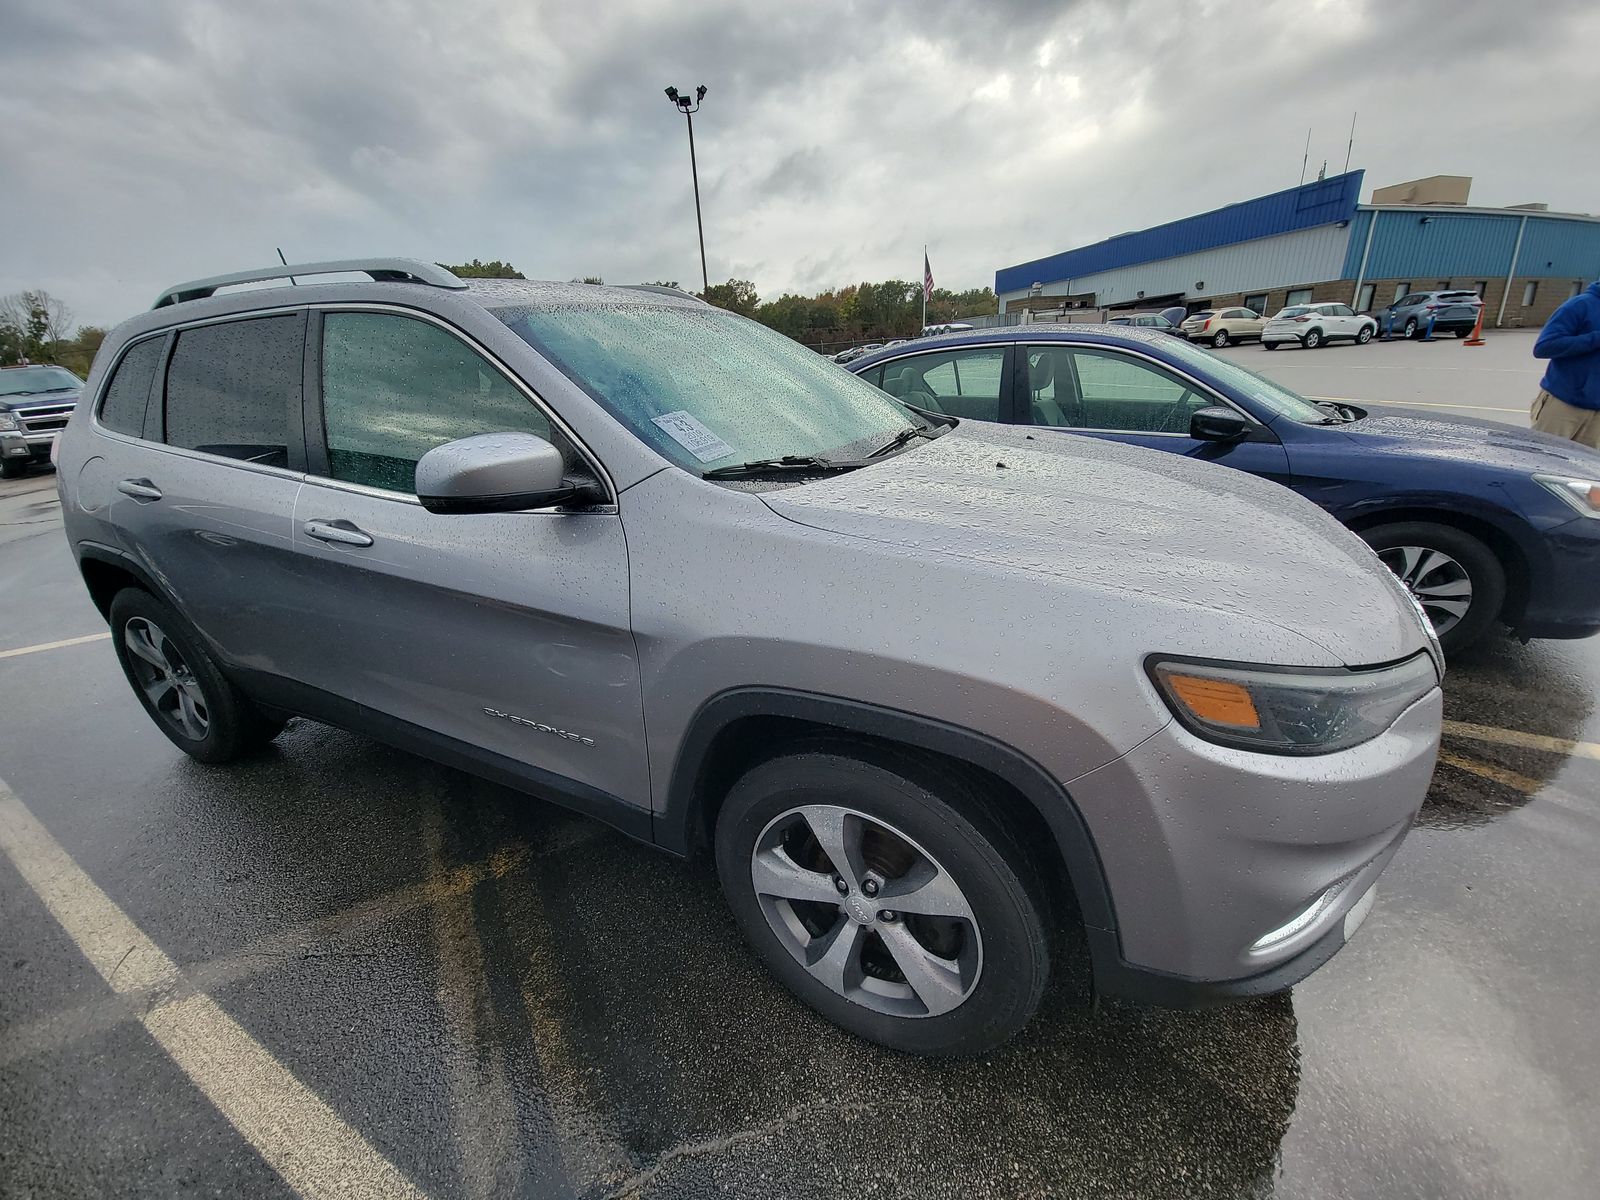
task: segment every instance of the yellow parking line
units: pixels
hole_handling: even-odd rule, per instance
[[[1453,766],[1511,788],[1526,795],[1532,795],[1544,788],[1545,784],[1522,774],[1442,750],[1438,757],[1440,762]]]
[[[1444,732],[1459,737],[1528,749],[1532,749],[1600,761],[1600,744],[1577,741],[1470,723],[1446,720],[1443,724]]]
[[[0,651],[0,659],[15,657],[109,639],[111,635],[108,631],[77,637]]]
[[[310,1198],[421,1197],[422,1193],[391,1163],[203,992],[186,988],[180,970],[81,869],[7,786],[0,780],[0,848],[113,991],[122,992],[162,986],[140,1020],[161,1047],[217,1109],[299,1195]]]
[[[1367,398],[1362,399],[1330,396],[1311,396],[1310,399],[1350,404],[1361,406],[1370,404],[1411,407],[1525,414],[1530,411],[1528,407],[1518,408],[1506,408],[1482,406],[1467,404],[1448,404],[1403,400],[1379,400]]]

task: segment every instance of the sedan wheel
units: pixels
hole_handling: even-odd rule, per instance
[[[1459,562],[1442,551],[1418,546],[1395,546],[1380,552],[1380,558],[1401,581],[1418,601],[1434,627],[1435,633],[1442,638],[1461,621],[1471,607],[1473,594],[1472,579]]]
[[[1446,654],[1452,654],[1486,637],[1500,617],[1507,593],[1506,568],[1492,549],[1481,539],[1461,529],[1428,521],[1412,521],[1374,527],[1359,532],[1411,594],[1434,629]]]

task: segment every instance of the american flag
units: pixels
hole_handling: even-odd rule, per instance
[[[926,251],[925,250],[923,292],[925,301],[931,300],[932,293],[934,288],[934,280]]]

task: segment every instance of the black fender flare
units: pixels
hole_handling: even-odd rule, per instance
[[[666,805],[655,814],[655,842],[676,854],[689,854],[699,843],[704,799],[697,793],[716,737],[736,721],[751,717],[776,717],[808,722],[958,758],[991,773],[1011,786],[1036,810],[1050,828],[1066,868],[1088,936],[1098,974],[1105,956],[1121,958],[1114,910],[1103,867],[1086,821],[1065,788],[1027,755],[991,737],[938,720],[885,707],[815,693],[772,687],[744,687],[721,692],[703,703],[691,720],[670,774]]]

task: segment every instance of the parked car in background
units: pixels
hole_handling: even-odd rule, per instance
[[[1466,338],[1476,325],[1483,303],[1477,292],[1461,290],[1437,290],[1410,293],[1374,314],[1380,328],[1393,319],[1393,332],[1406,338],[1416,338],[1426,333],[1431,316],[1435,333],[1452,333],[1459,338]]]
[[[1226,359],[1147,331],[1091,326],[1040,326],[990,330],[866,357],[849,369],[921,410],[1059,430],[1230,466],[1283,483],[1317,503],[1371,545],[1425,610],[1447,651],[1456,652],[1485,637],[1500,621],[1521,637],[1575,638],[1600,633],[1600,454],[1577,443],[1497,423],[1389,408],[1373,412],[1355,405],[1313,402]],[[1306,597],[1308,609],[1343,603],[1337,596]],[[1226,525],[1226,509],[1207,506]]]
[[[881,348],[882,343],[873,343],[866,345],[851,347],[834,355],[833,361],[841,365],[846,364],[868,353]]]
[[[1192,314],[1180,325],[1180,331],[1187,340],[1207,343],[1219,349],[1233,343],[1260,338],[1266,325],[1265,319],[1251,310],[1243,307],[1228,307],[1215,310],[1205,310]]]
[[[1186,308],[1182,306],[1171,306],[1160,311],[1159,315],[1173,325],[1180,327],[1189,314]]]
[[[1171,334],[1178,334],[1178,326],[1166,317],[1158,313],[1119,313],[1107,317],[1107,324],[1148,329]]]
[[[602,286],[460,279],[429,263],[390,259],[277,267],[179,285],[106,337],[90,376],[91,409],[63,434],[58,477],[66,535],[134,694],[160,732],[196,760],[224,763],[265,745],[294,713],[350,728],[558,801],[676,853],[709,850],[733,915],[757,955],[800,999],[859,1036],[914,1054],[981,1054],[1018,1032],[1040,1004],[1053,971],[1089,971],[1100,992],[1179,1004],[1281,991],[1318,967],[1359,928],[1427,790],[1441,734],[1440,658],[1423,618],[1375,558],[1313,504],[1246,474],[1126,448],[922,415],[759,324],[692,299]],[[657,914],[643,913],[617,936],[660,943]],[[216,293],[222,286],[292,279],[301,286]],[[317,283],[317,275],[358,273],[374,281]],[[1036,625],[973,616],[1034,614]]]
[[[1267,321],[1259,336],[1265,350],[1276,350],[1280,345],[1296,344],[1306,349],[1315,349],[1339,340],[1346,340],[1361,344],[1369,343],[1377,331],[1377,323],[1372,317],[1356,313],[1347,305],[1331,301],[1286,307]]]
[[[18,478],[32,465],[48,463],[57,434],[67,423],[79,400],[83,381],[65,368],[50,363],[0,367],[0,478]]]

